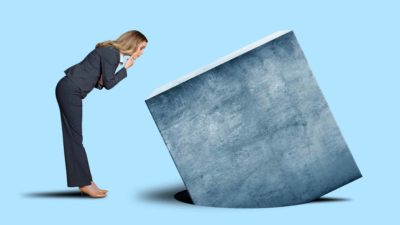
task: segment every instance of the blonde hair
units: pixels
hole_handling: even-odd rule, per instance
[[[131,55],[135,52],[137,51],[137,49],[142,42],[148,42],[147,38],[140,32],[136,30],[131,30],[124,33],[117,38],[119,39],[113,40],[109,40],[97,43],[95,47],[96,48],[107,46],[112,46],[118,49],[121,53]]]

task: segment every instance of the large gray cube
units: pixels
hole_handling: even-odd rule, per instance
[[[361,177],[361,174],[319,88],[293,32],[294,31],[279,31],[234,52],[209,65],[155,90],[145,101],[193,201],[197,205],[221,207],[275,207],[306,203]]]

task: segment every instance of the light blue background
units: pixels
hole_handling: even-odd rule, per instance
[[[399,221],[396,208],[399,201],[399,129],[400,125],[399,88],[399,5],[393,1],[319,1],[202,1],[197,2],[179,1],[145,1],[145,3],[129,1],[67,1],[63,3],[47,1],[8,1],[0,6],[1,40],[1,117],[0,167],[1,179],[1,209],[0,224],[24,224],[29,223],[52,224],[92,223],[103,224],[158,224],[170,222],[177,224],[261,224],[273,223],[292,224],[382,223],[393,224]],[[293,29],[332,112],[364,177],[327,195],[338,200],[278,208],[262,209],[230,209],[203,207],[185,204],[173,199],[173,194],[185,188],[180,177],[144,102],[153,89],[207,64],[269,34],[282,29]],[[148,36],[149,42],[144,54],[128,72],[128,77],[111,90],[93,90],[83,101],[83,137],[94,179],[100,186],[111,190],[106,199],[94,199],[56,196],[58,192],[72,191],[66,183],[60,116],[54,92],[55,86],[66,68],[82,60],[94,47],[97,42],[117,38],[123,32],[136,28]]]

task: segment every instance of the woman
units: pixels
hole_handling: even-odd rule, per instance
[[[127,69],[133,65],[135,60],[142,55],[148,41],[144,35],[138,31],[134,30],[123,33],[117,40],[100,42],[96,46],[81,62],[74,65],[65,70],[65,76],[58,81],[55,91],[58,104],[60,109],[62,126],[64,152],[67,176],[67,183],[68,187],[79,187],[80,192],[95,198],[106,197],[107,190],[101,189],[93,182],[85,149],[82,143],[82,101],[90,91],[94,88],[102,89],[104,87],[108,90],[114,87],[118,82],[127,77]],[[124,55],[129,56],[128,60],[124,62]],[[118,66],[123,67],[116,72]]]

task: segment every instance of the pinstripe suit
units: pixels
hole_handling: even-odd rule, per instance
[[[127,76],[127,71],[124,66],[124,59],[119,50],[111,46],[107,46],[94,49],[80,62],[72,66],[65,70],[65,76],[60,79],[56,86],[55,92],[60,111],[62,127],[64,153],[68,187],[72,187],[88,185],[92,182],[92,177],[89,166],[88,160],[85,149],[83,145],[82,126],[82,101],[93,88],[103,89],[98,80],[102,78],[104,86],[107,90],[112,88],[123,79]],[[119,65],[121,67],[116,74],[115,72]]]

